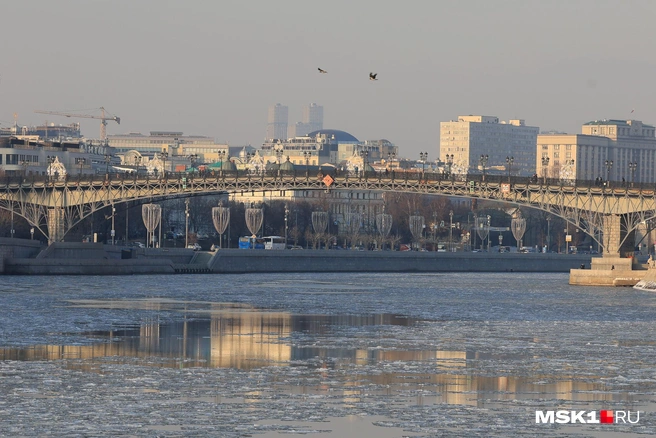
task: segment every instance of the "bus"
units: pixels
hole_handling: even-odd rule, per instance
[[[286,245],[285,238],[278,236],[267,236],[263,237],[264,241],[264,248],[268,250],[284,250]]]
[[[244,236],[239,238],[239,249],[265,249],[265,242],[264,238],[261,238],[249,236]]]

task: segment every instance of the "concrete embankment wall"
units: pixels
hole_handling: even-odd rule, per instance
[[[175,273],[174,264],[188,264],[194,255],[193,251],[182,249],[156,249],[130,248],[92,243],[63,242],[50,245],[38,254],[23,252],[18,256],[4,258],[3,268],[4,274],[27,275],[117,275],[171,273]],[[130,258],[123,259],[126,255]]]
[[[465,253],[370,251],[303,250],[291,251],[279,251],[222,249],[216,253],[207,265],[212,272],[221,273],[274,272],[567,272],[584,264],[589,269],[592,256],[585,255],[502,253]]]
[[[170,274],[174,273],[172,262],[165,260],[151,260],[145,259],[137,260],[133,259],[123,260],[73,259],[11,259],[5,261],[5,274],[22,275],[120,275],[165,273]]]

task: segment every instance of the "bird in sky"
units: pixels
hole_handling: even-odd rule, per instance
[[[327,71],[322,69],[323,68],[318,68],[318,71],[321,73],[327,73]]]
[[[376,75],[377,77],[377,73],[374,73],[370,72],[369,77],[369,79],[374,81],[377,80]]]

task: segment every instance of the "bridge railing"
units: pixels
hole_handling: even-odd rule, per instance
[[[636,190],[656,190],[656,183],[635,183],[623,181],[582,180],[564,180],[555,178],[529,177],[509,175],[473,173],[465,174],[406,171],[400,170],[346,172],[333,168],[313,173],[303,170],[294,170],[288,171],[270,170],[255,173],[249,170],[217,171],[203,171],[191,173],[181,172],[168,172],[157,174],[142,173],[70,174],[63,176],[35,175],[7,175],[0,177],[0,187],[15,188],[22,186],[46,186],[115,184],[129,182],[164,182],[192,183],[196,181],[239,181],[245,180],[288,181],[321,180],[328,174],[338,181],[372,181],[401,183],[406,181],[427,184],[436,184],[472,182],[478,185],[485,184],[499,184],[508,183],[512,186],[520,185],[530,187],[553,186],[585,188],[594,188],[602,190]]]

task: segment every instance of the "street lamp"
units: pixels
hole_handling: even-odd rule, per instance
[[[452,240],[453,220],[453,212],[452,209],[449,213],[450,220],[449,237],[449,252],[452,252]]]
[[[192,154],[188,157],[190,160],[190,164],[192,171],[193,172],[195,168],[197,159],[198,159],[198,155],[196,154]]]
[[[447,154],[446,157],[446,162],[448,166],[448,176],[451,177],[452,173],[452,167],[454,159],[454,155],[452,154]]]
[[[185,248],[189,247],[188,246],[188,235],[189,215],[189,199],[185,199]]]
[[[634,185],[634,178],[635,172],[637,168],[637,162],[629,162],[629,164],[628,165],[631,172],[631,187],[635,186]]]
[[[606,186],[610,187],[610,180],[609,176],[613,165],[613,161],[611,160],[605,160],[605,162],[604,162],[607,172]]]
[[[425,163],[427,159],[428,155],[428,152],[420,152],[420,159],[422,162],[422,179],[425,171]]]
[[[491,216],[489,215],[487,215],[487,230],[488,246],[487,251],[489,254],[490,250],[490,234]]]
[[[80,166],[79,170],[79,174],[81,177],[83,165],[86,163],[86,158],[79,158],[78,161],[79,166]]]
[[[549,252],[550,248],[550,228],[551,216],[547,216],[546,221],[547,219],[547,252]]]
[[[289,205],[285,204],[284,214],[285,214],[284,218],[285,228],[285,245],[284,249],[287,249],[288,231],[288,215],[289,213],[288,206]]]
[[[363,167],[361,175],[364,174],[364,175],[366,179],[366,174],[368,162],[368,158],[369,152],[368,150],[361,150],[360,153],[361,158],[362,156],[363,163]]]
[[[162,169],[163,169],[162,173],[165,178],[166,174],[166,161],[168,157],[168,152],[160,152],[160,158],[161,158],[163,162],[163,166]]]
[[[389,165],[389,164],[394,162],[394,161],[396,158],[396,153],[394,152],[388,152],[388,166],[386,167],[394,169],[392,168],[394,167]]]
[[[23,176],[26,176],[27,174],[27,168],[29,164],[29,162],[25,160],[21,161],[21,163],[23,170]]]
[[[305,159],[305,163],[306,177],[307,179],[309,176],[309,161],[312,154],[312,152],[310,151],[305,151],[304,150],[303,155]]]
[[[541,159],[542,164],[543,168],[543,180],[544,184],[546,184],[547,174],[547,169],[549,165],[550,158],[546,156],[543,156]]]
[[[514,161],[514,157],[512,156],[508,157],[507,155],[506,160],[508,176],[508,182],[510,182],[511,168]]]
[[[35,231],[34,227],[31,227],[30,231],[31,239],[32,241],[34,236],[34,231]]]
[[[106,165],[106,175],[110,174],[109,173],[109,164],[111,160],[112,156],[110,154],[106,154],[105,153],[104,158]]]
[[[482,180],[485,181],[486,169],[486,167],[489,157],[486,153],[485,155],[482,154],[479,159],[479,163],[481,164],[482,168],[483,176]]]
[[[115,216],[116,210],[113,204],[112,205],[112,217],[111,215],[112,221],[111,235],[112,241],[112,245],[115,245]]]

